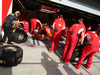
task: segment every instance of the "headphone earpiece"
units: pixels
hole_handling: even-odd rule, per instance
[[[19,11],[18,13],[17,11],[17,15],[20,15]]]

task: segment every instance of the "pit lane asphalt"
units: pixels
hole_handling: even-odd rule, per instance
[[[72,63],[68,63],[64,64],[61,59],[62,59],[63,47],[60,43],[58,47],[56,51],[57,52],[51,53],[47,50],[49,50],[51,45],[50,44],[46,44],[45,41],[33,40],[31,35],[28,33],[29,36],[27,42],[26,42],[22,44],[16,44],[15,42],[15,45],[20,46],[23,50],[24,54],[23,52],[23,58],[22,62],[18,65],[13,67],[8,67],[8,68],[0,66],[0,75],[100,75],[100,52],[97,53],[93,58],[93,62],[91,67],[88,71],[84,66],[85,65],[82,65],[80,69],[78,70],[74,67]],[[83,64],[85,64],[86,60],[85,62]]]

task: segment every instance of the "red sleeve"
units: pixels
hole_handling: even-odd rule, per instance
[[[66,27],[66,24],[64,20],[64,27]]]
[[[75,26],[75,24],[73,24],[68,30],[68,31],[72,31],[72,30]]]

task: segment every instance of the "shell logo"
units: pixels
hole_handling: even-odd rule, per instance
[[[50,31],[47,32],[50,33]]]
[[[74,25],[77,26],[78,26],[78,24]]]
[[[61,24],[58,25],[61,26]]]
[[[95,34],[96,37],[99,37],[97,36],[99,35]]]

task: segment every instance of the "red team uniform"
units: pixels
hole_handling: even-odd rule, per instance
[[[33,33],[33,31],[36,27],[38,22],[39,24],[40,20],[36,18],[32,18],[34,19],[31,19],[31,33]]]
[[[79,38],[81,37],[79,37],[83,31],[85,33],[86,30],[84,24],[82,23],[78,24],[73,24],[68,30],[67,37],[66,38],[66,42],[64,50],[62,59],[64,62],[65,63],[69,62],[71,58],[72,54],[74,50],[74,48],[75,48]]]
[[[80,57],[76,66],[77,69],[79,69],[83,61],[87,55],[89,55],[88,58],[86,65],[86,67],[88,70],[91,66],[93,56],[98,52],[99,48],[99,39],[98,35],[90,31],[87,31],[87,34],[86,32],[85,36],[87,40],[87,44],[83,49]]]
[[[59,18],[55,19],[55,20],[53,24],[54,25],[55,25],[54,31],[53,34],[51,47],[50,51],[53,52],[55,52],[56,49],[60,39],[61,39],[62,32],[63,28],[67,25],[65,25],[65,20],[64,22],[63,18]]]
[[[23,31],[24,29],[27,34],[29,31],[29,25],[28,21],[20,21],[20,24],[21,22],[24,26],[22,29]]]
[[[92,28],[92,26],[88,24],[87,26],[86,24],[86,30],[91,30]]]

